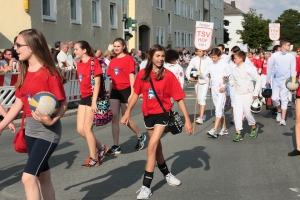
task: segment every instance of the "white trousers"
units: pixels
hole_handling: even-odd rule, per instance
[[[240,94],[235,94],[235,102],[233,112],[234,110],[234,115],[235,127],[237,131],[242,130],[243,128],[243,121],[242,119],[244,114],[250,126],[255,125],[256,123],[253,113],[251,111],[251,105],[253,101],[253,97],[252,93],[245,93],[247,94],[238,95]]]
[[[201,84],[197,83],[196,85],[195,83],[195,91],[197,95],[198,93],[197,101],[198,99],[198,104],[201,105],[206,105],[207,94],[208,88],[208,84]],[[198,88],[198,92],[197,94],[197,90]]]
[[[275,86],[273,84],[272,92],[272,96],[271,98],[274,106],[278,106],[281,105],[281,109],[286,110],[287,110],[287,107],[289,99],[288,100],[289,91],[286,87],[285,84],[281,84],[283,85]]]
[[[220,118],[224,116],[224,110],[226,99],[226,93],[224,92],[225,93],[220,93],[220,92],[216,90],[218,89],[212,89],[212,94],[213,102],[215,106],[215,116],[218,118]]]
[[[235,87],[233,86],[234,87],[229,86],[230,93],[231,107],[234,107],[235,99]]]

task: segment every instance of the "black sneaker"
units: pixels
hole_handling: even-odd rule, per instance
[[[113,145],[106,153],[106,155],[112,155],[121,154],[121,147],[116,145]]]
[[[146,135],[143,133],[142,132],[141,137],[137,138],[137,143],[135,147],[136,150],[142,150],[144,147],[144,143],[146,139]]]
[[[296,156],[300,155],[300,151],[296,149],[295,148],[292,152],[288,153],[288,156]]]

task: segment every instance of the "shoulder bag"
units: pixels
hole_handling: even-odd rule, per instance
[[[171,110],[170,113],[167,112],[158,96],[155,90],[151,77],[150,78],[150,83],[154,93],[161,107],[164,112],[169,114],[169,118],[168,125],[170,132],[174,135],[182,132],[182,127],[184,126],[179,114],[176,112]]]
[[[100,76],[101,81],[100,85],[102,93],[98,95],[96,103],[98,111],[94,114],[93,124],[97,126],[103,126],[107,124],[112,121],[113,115],[110,106],[109,100],[108,96],[106,92],[104,80],[103,75]],[[96,58],[93,58],[91,62],[91,91],[92,97],[93,99],[93,94],[95,82],[94,77],[94,59]]]

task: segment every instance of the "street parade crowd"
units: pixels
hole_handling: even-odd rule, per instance
[[[300,48],[298,48],[296,57],[290,50],[290,41],[282,40],[279,45],[275,45],[272,52],[261,50],[255,53],[242,51],[238,46],[234,46],[229,52],[225,52],[225,47],[222,43],[209,51],[197,49],[192,53],[184,49],[178,50],[156,44],[144,52],[133,49],[129,52],[125,40],[117,37],[103,55],[101,49],[94,50],[88,42],[83,40],[74,42],[70,40],[65,42],[55,42],[55,49],[48,45],[42,33],[35,29],[28,29],[21,32],[15,39],[13,48],[0,52],[0,73],[13,72],[19,71],[19,78],[16,84],[15,102],[8,113],[0,106],[0,113],[4,118],[0,124],[0,135],[7,125],[15,133],[15,128],[13,121],[19,112],[23,111],[26,117],[25,136],[28,158],[22,177],[27,199],[55,199],[55,193],[51,179],[50,169],[48,161],[59,143],[62,133],[62,125],[60,119],[67,109],[66,97],[63,86],[66,81],[61,71],[71,70],[77,74],[81,97],[78,107],[77,120],[77,131],[86,140],[88,149],[89,155],[82,167],[98,167],[106,156],[121,154],[121,148],[119,139],[120,129],[120,124],[130,128],[137,138],[135,150],[142,150],[148,136],[147,161],[141,187],[138,192],[137,199],[149,199],[152,194],[151,189],[155,166],[160,170],[169,185],[177,186],[182,183],[169,170],[164,157],[160,139],[165,132],[173,132],[169,117],[177,114],[172,111],[173,104],[177,103],[184,118],[184,131],[190,136],[194,130],[192,123],[203,124],[206,120],[206,103],[209,92],[213,101],[215,110],[215,124],[206,133],[209,137],[216,138],[229,134],[226,121],[235,125],[235,135],[233,142],[242,142],[243,121],[246,120],[251,128],[249,139],[255,139],[258,135],[259,128],[256,122],[254,113],[259,113],[263,104],[269,104],[275,106],[276,121],[282,126],[286,125],[286,115],[287,109],[293,102],[293,94],[295,94],[296,113],[295,130],[297,148],[290,152],[289,156],[300,156],[300,92],[298,88],[298,81],[300,70]],[[53,93],[59,103],[59,112],[53,117],[44,115],[37,110],[30,110],[29,98],[42,91]],[[186,81],[195,83],[196,105],[200,109],[199,113],[194,113],[196,119],[190,120],[184,100],[186,96],[183,90],[183,86]],[[93,125],[103,125],[109,122],[111,126],[113,144],[109,147],[96,138],[93,131]],[[136,123],[130,118],[132,109],[140,98],[142,101],[142,112],[147,135],[141,132]],[[225,120],[225,105],[231,105],[233,112],[233,119]],[[103,117],[96,120],[96,112]],[[99,110],[107,111],[99,114]],[[105,103],[100,105],[99,100]]]

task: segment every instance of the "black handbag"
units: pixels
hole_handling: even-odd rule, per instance
[[[150,83],[154,93],[161,107],[164,112],[164,113],[168,113],[169,115],[168,127],[171,133],[174,135],[182,132],[182,129],[184,125],[182,121],[178,112],[172,111],[171,109],[170,113],[167,112],[158,96],[155,90],[151,77],[150,78]]]

